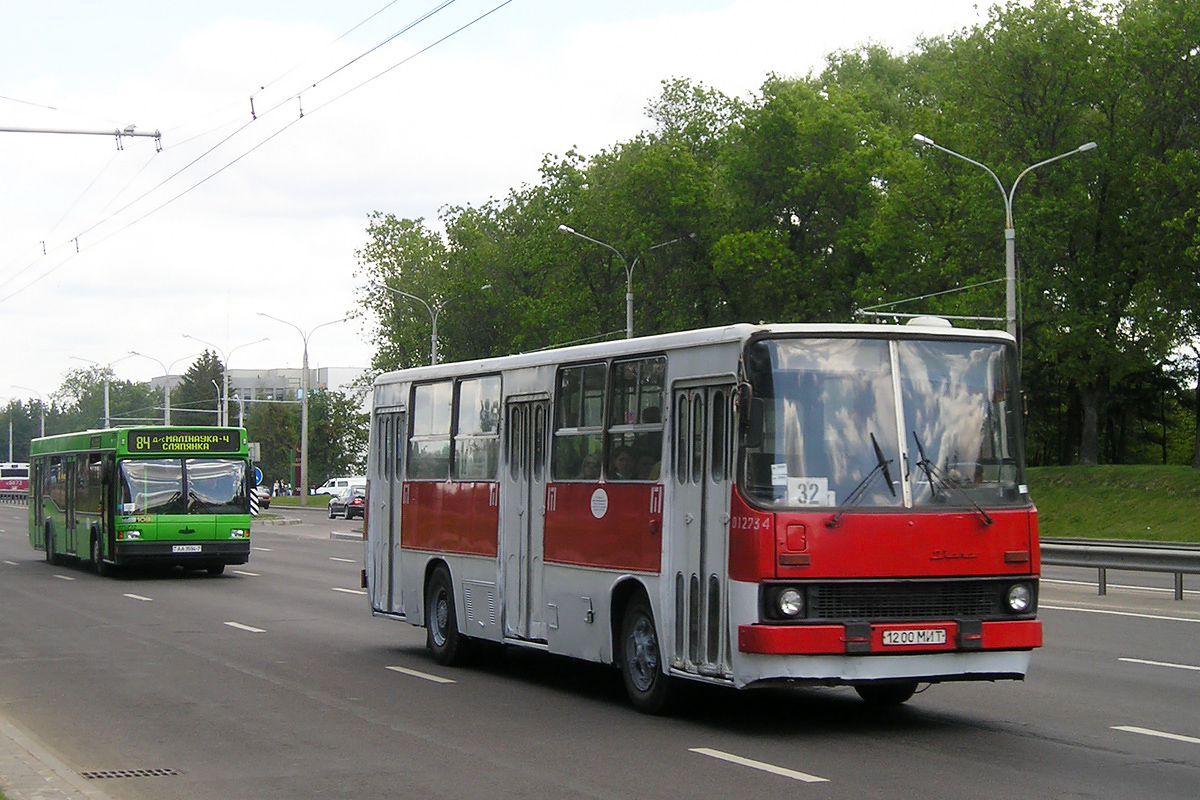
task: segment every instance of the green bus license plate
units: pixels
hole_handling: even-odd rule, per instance
[[[196,544],[190,544],[186,545],[176,545],[172,546],[172,553],[198,553],[202,552],[202,545]]]
[[[898,629],[884,631],[882,641],[884,646],[906,646],[937,645],[946,644],[946,629]]]

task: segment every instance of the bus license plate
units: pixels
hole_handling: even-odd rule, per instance
[[[172,553],[198,553],[202,552],[202,545],[196,544],[191,544],[187,545],[176,545],[172,546]]]
[[[897,629],[884,631],[882,640],[883,646],[906,646],[941,645],[946,643],[946,629]]]

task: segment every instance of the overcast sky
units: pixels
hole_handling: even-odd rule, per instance
[[[356,250],[366,243],[367,214],[375,210],[434,222],[445,205],[477,205],[537,179],[542,155],[575,148],[588,157],[649,127],[643,111],[664,80],[680,76],[743,98],[755,94],[768,73],[799,77],[821,68],[828,53],[871,41],[909,52],[919,37],[943,35],[982,21],[987,6],[966,0],[590,0],[338,0],[208,0],[204,2],[41,0],[7,4],[0,18],[0,127],[161,132],[161,153],[151,138],[103,136],[0,133],[0,398],[50,398],[70,369],[112,363],[118,378],[139,381],[190,365],[208,341],[235,369],[300,367],[303,345],[298,330],[257,315],[263,311],[309,331],[352,310]],[[372,357],[362,322],[353,321],[319,328],[308,341],[312,367],[366,367]]]

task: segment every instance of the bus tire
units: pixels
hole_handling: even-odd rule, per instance
[[[895,706],[903,704],[915,694],[918,685],[917,681],[880,681],[867,684],[859,684],[854,687],[861,699],[871,706]]]
[[[656,630],[653,615],[648,602],[643,596],[630,601],[623,614],[619,643],[619,663],[626,692],[633,706],[640,712],[655,715],[666,713],[669,709],[673,693],[672,680],[663,670],[662,652]]]
[[[426,593],[426,615],[427,645],[437,663],[447,666],[455,666],[466,662],[470,643],[458,630],[453,588],[449,573],[444,566],[438,566],[431,574]]]
[[[58,557],[54,551],[54,537],[51,529],[47,526],[44,537],[45,560],[48,565],[57,565],[58,561]]]
[[[224,573],[226,565],[224,564],[212,564],[207,567],[207,573],[212,576],[217,576]]]
[[[102,557],[100,539],[96,534],[91,537],[90,552],[92,565],[96,572],[101,577],[107,577],[112,574],[112,568],[110,564],[105,563]]]

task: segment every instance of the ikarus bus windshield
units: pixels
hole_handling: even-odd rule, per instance
[[[761,404],[761,427],[745,452],[743,486],[750,500],[774,506],[877,509],[936,505],[989,507],[1027,504],[1018,460],[1019,432],[1015,391],[1015,360],[1011,346],[994,340],[830,338],[765,338],[748,346],[748,377],[756,404]]]

